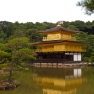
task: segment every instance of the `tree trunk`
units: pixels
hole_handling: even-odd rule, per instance
[[[12,73],[14,65],[14,60],[13,60],[11,65],[10,74],[8,80],[9,83],[11,81]]]
[[[13,47],[12,54],[12,62],[10,70],[10,76],[9,74],[8,82],[10,82],[11,81],[12,73],[14,65],[14,60],[13,59],[14,53],[14,49]]]

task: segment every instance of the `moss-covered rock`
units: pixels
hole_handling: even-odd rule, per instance
[[[1,81],[0,82],[0,90],[13,89],[21,85],[20,84],[17,80],[15,80],[11,81],[13,82]]]

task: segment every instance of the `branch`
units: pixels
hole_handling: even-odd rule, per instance
[[[23,54],[18,57],[20,58],[15,59],[14,62],[20,59],[21,59],[21,58]]]
[[[6,57],[5,60],[2,62],[0,64],[4,64],[6,61]]]

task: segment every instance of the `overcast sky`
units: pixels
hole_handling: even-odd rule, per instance
[[[0,0],[0,21],[8,21],[13,22],[17,21],[21,23],[22,21],[23,23],[30,22],[34,22],[32,23],[39,22],[44,22],[44,21],[56,23],[58,21],[70,21],[70,22],[72,21],[79,20],[87,22],[88,21],[93,21],[94,19],[94,14],[90,16],[87,15],[83,12],[85,11],[80,9],[82,9],[81,7],[77,7],[76,5],[79,0]]]

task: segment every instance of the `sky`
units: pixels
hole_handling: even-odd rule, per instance
[[[72,22],[70,21],[80,20],[85,22],[89,21],[93,21],[94,19],[94,14],[90,16],[85,14],[85,10],[80,7],[76,6],[77,2],[81,0],[0,0],[0,21],[4,21],[15,22],[17,21],[21,23],[31,22],[35,23],[36,22],[50,22],[55,23],[59,21],[67,21]]]

